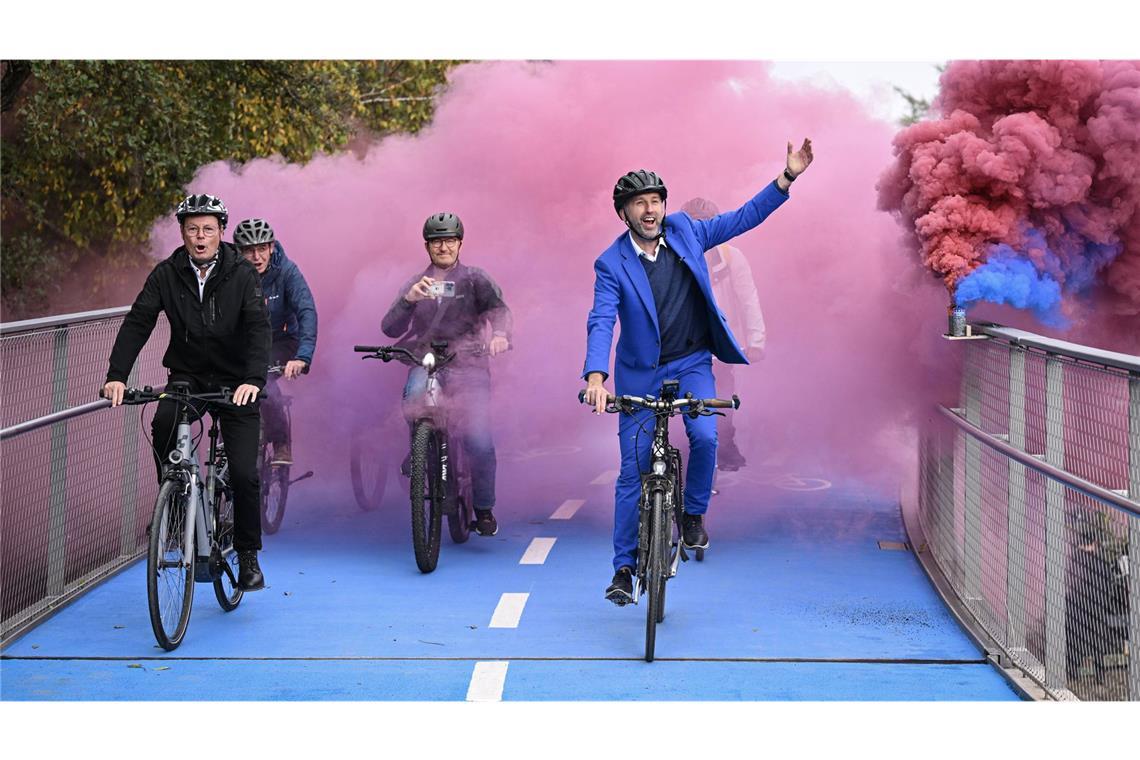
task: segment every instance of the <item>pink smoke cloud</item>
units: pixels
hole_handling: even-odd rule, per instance
[[[1078,328],[1074,335],[1124,340],[1123,350],[1136,344],[1119,325],[1124,320],[1140,331],[1140,182],[1140,63],[1126,61],[961,61],[950,64],[940,79],[941,90],[933,108],[941,117],[903,129],[894,139],[896,160],[879,181],[879,207],[899,214],[922,261],[953,292],[962,279],[981,266],[998,243],[1008,245],[1061,287],[1063,312]]]
[[[771,458],[830,466],[833,472],[891,483],[908,464],[910,424],[933,397],[953,398],[952,350],[937,337],[945,325],[938,287],[907,254],[892,218],[876,210],[874,182],[891,156],[892,125],[875,119],[853,96],[771,80],[767,64],[755,62],[514,62],[465,64],[454,71],[431,126],[417,135],[388,137],[362,155],[320,156],[303,167],[262,159],[237,168],[219,162],[203,168],[191,189],[221,195],[236,219],[267,217],[314,290],[322,325],[313,371],[294,385],[295,455],[332,489],[345,487],[347,435],[360,420],[378,420],[396,408],[405,374],[403,366],[360,361],[350,348],[356,343],[387,343],[378,327],[401,282],[428,263],[419,232],[427,214],[445,209],[461,215],[467,232],[461,260],[485,269],[498,281],[515,316],[514,350],[492,363],[500,462],[521,451],[567,443],[604,452],[617,465],[616,419],[592,417],[576,400],[585,348],[585,318],[592,302],[593,261],[624,228],[613,212],[610,194],[615,179],[632,168],[653,168],[669,183],[671,212],[695,195],[713,199],[723,210],[739,206],[783,170],[786,141],[812,137],[817,160],[792,190],[792,200],[761,226],[734,241],[752,266],[768,327],[768,356],[755,366],[737,368],[737,391],[744,403],[736,421],[745,455],[757,464]],[[499,501],[541,504],[546,469],[566,462],[537,458],[526,483],[500,478]],[[156,230],[159,251],[178,244],[172,225]]]

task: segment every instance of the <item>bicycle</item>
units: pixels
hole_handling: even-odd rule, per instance
[[[443,515],[447,516],[450,537],[455,544],[466,543],[474,524],[474,510],[472,480],[462,439],[452,443],[449,433],[447,408],[437,374],[462,352],[447,353],[448,342],[435,342],[423,357],[417,357],[405,348],[394,346],[354,346],[354,352],[368,354],[361,359],[397,360],[404,364],[423,367],[427,373],[427,387],[422,402],[414,409],[405,409],[405,417],[411,426],[410,488],[413,548],[417,566],[423,574],[432,572],[437,567]],[[462,353],[473,356],[488,355],[487,347],[481,344],[463,349]]]
[[[218,603],[226,613],[238,607],[244,593],[238,584],[238,556],[233,546],[234,528],[233,492],[228,482],[228,462],[223,445],[218,442],[219,421],[213,413],[208,434],[210,442],[204,481],[197,455],[197,441],[192,432],[191,414],[198,420],[212,408],[226,407],[233,394],[228,388],[214,393],[191,394],[187,383],[175,382],[163,391],[154,391],[149,385],[141,389],[128,388],[124,395],[123,404],[145,404],[168,399],[179,404],[175,448],[168,454],[168,464],[164,466],[154,511],[149,527],[146,578],[149,617],[156,640],[163,649],[171,651],[180,645],[188,628],[195,583],[212,583]],[[194,402],[205,403],[206,408],[199,413]]]
[[[642,488],[639,503],[638,544],[633,603],[637,604],[642,593],[648,597],[646,624],[645,660],[652,663],[655,653],[656,625],[664,621],[666,582],[677,574],[680,561],[688,561],[688,555],[682,540],[681,516],[684,508],[684,488],[680,452],[669,443],[668,430],[669,419],[678,414],[686,414],[693,418],[723,413],[712,410],[718,408],[739,409],[739,398],[734,394],[731,400],[715,399],[693,399],[691,392],[678,399],[679,380],[667,380],[663,384],[658,397],[618,396],[607,394],[606,412],[631,414],[638,408],[652,411],[655,421],[651,450],[651,471],[641,473]],[[585,403],[585,391],[578,393],[579,403]],[[698,559],[703,559],[704,549],[695,549]]]
[[[283,520],[290,486],[313,476],[314,472],[310,470],[294,479],[290,479],[290,464],[273,464],[276,451],[276,444],[265,440],[265,419],[263,414],[261,432],[259,465],[261,484],[261,525],[264,532],[271,535],[277,532]],[[291,448],[291,397],[282,393],[280,397],[285,416],[285,444]],[[267,367],[267,375],[283,375],[284,365],[279,364]],[[309,371],[307,365],[303,372]]]

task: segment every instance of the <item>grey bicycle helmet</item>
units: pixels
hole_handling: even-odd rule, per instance
[[[200,215],[214,215],[219,221],[220,226],[224,229],[228,221],[228,211],[222,200],[218,197],[206,194],[189,195],[177,206],[176,215],[180,224],[186,217]]]
[[[696,197],[685,203],[681,210],[686,213],[693,219],[708,219],[718,215],[720,213],[718,207],[712,202],[704,198]]]
[[[425,222],[423,229],[423,237],[425,241],[433,239],[454,237],[462,240],[464,235],[464,227],[458,216],[448,212],[440,212],[429,217]]]
[[[667,197],[667,189],[662,179],[654,172],[642,169],[627,173],[620,178],[614,186],[613,199],[615,211],[620,211],[626,202],[634,196],[644,193],[657,192],[664,201]]]
[[[233,242],[239,248],[274,242],[275,238],[274,231],[264,219],[254,218],[241,221],[234,229]]]

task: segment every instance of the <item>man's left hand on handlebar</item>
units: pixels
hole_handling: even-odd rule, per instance
[[[250,384],[241,384],[235,391],[233,397],[233,403],[238,406],[243,406],[251,402],[256,399],[261,389],[254,385]]]
[[[289,379],[294,379],[300,376],[307,367],[307,363],[302,360],[297,359],[288,361],[285,365],[282,373],[284,378]]]

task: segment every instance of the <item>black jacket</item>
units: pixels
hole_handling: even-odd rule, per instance
[[[190,375],[206,385],[235,387],[244,383],[264,388],[269,355],[270,327],[259,276],[254,266],[244,259],[232,244],[222,242],[218,261],[207,280],[200,301],[197,279],[185,247],[180,247],[154,268],[121,325],[110,358],[107,380],[126,382],[134,362],[150,336],[160,311],[165,313],[170,325],[170,341],[162,362],[173,373]]]

